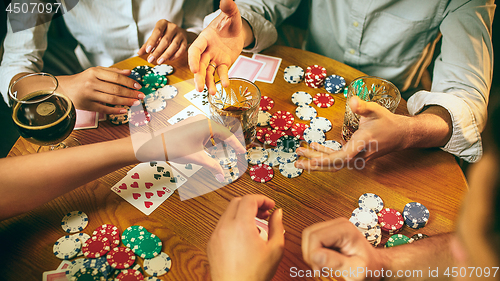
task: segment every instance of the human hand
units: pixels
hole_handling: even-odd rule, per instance
[[[237,280],[241,281],[256,280],[270,280],[275,273],[283,255],[284,247],[284,230],[282,222],[282,210],[278,209],[273,212],[269,221],[269,240],[265,241],[260,237],[256,225],[255,216],[265,220],[269,215],[269,210],[275,207],[274,201],[262,195],[245,195],[247,196],[233,198],[218,223],[208,243],[207,252],[210,265],[212,280],[216,281],[225,280]]]
[[[187,49],[187,34],[185,30],[175,24],[164,19],[157,22],[151,36],[148,39],[142,47],[138,50],[138,55],[150,54],[147,59],[150,64],[156,59],[157,64],[161,64],[167,60],[174,60],[180,57]]]
[[[242,19],[236,4],[231,0],[221,0],[220,6],[221,12],[200,34],[197,39],[193,42],[188,51],[188,61],[190,70],[194,73],[195,85],[197,91],[201,92],[206,84],[211,95],[215,94],[216,90],[214,78],[215,71],[217,71],[223,87],[229,87],[228,68],[236,59],[243,49],[245,40],[245,35],[243,31],[243,26]],[[210,65],[214,69],[208,69]]]
[[[382,156],[393,151],[404,150],[409,142],[405,139],[409,136],[409,129],[408,122],[410,117],[394,114],[378,104],[374,102],[367,102],[363,101],[357,97],[350,98],[350,106],[353,112],[360,115],[359,128],[352,136],[350,140],[344,146],[341,151],[335,151],[316,143],[311,144],[312,149],[302,148],[297,148],[297,154],[309,158],[296,161],[296,167],[304,169],[316,170],[333,171],[339,170],[349,163],[355,163],[359,159],[366,161]]]
[[[330,273],[338,270],[342,272],[345,270],[357,272],[358,268],[375,271],[383,268],[382,260],[379,252],[370,244],[359,230],[346,218],[340,218],[315,224],[308,227],[302,232],[302,252],[304,261],[314,270],[321,270],[326,267]],[[347,281],[370,280],[378,280],[376,279],[367,279],[365,272],[356,276],[343,276]]]
[[[77,109],[90,110],[88,111],[102,112],[106,114],[113,114],[126,113],[126,110],[122,108],[116,108],[105,105],[106,104],[131,106],[136,100],[144,98],[144,94],[138,91],[142,87],[139,83],[132,79],[127,77],[132,72],[129,70],[121,70],[116,68],[96,67],[92,67],[78,74],[65,76],[56,76],[59,82],[59,86],[63,93],[69,97]]]

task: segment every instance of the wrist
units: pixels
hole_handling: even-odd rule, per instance
[[[255,39],[252,27],[251,26],[247,20],[242,17],[241,17],[243,29],[244,41],[244,47],[242,48],[253,48],[255,44]]]

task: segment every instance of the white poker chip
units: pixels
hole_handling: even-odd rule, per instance
[[[288,178],[293,178],[297,177],[301,175],[303,171],[303,169],[296,168],[295,165],[294,167],[295,162],[289,162],[291,163],[281,164],[280,163],[279,169],[280,173],[284,176]]]
[[[372,193],[365,193],[360,196],[358,200],[359,207],[366,209],[370,209],[378,213],[379,212],[384,208],[384,204],[382,199],[377,195]]]
[[[310,145],[312,142],[323,143],[325,140],[325,135],[323,131],[319,129],[315,129],[310,127],[306,129],[305,129],[303,134],[304,138],[304,140],[308,142]]]
[[[301,105],[310,105],[313,100],[312,96],[308,93],[303,91],[298,91],[293,94],[292,93],[291,99],[294,104],[298,106]]]
[[[88,217],[84,212],[80,211],[72,211],[63,217],[61,222],[61,226],[64,231],[68,233],[75,233],[81,231],[87,227],[88,223]]]
[[[301,105],[299,106],[298,106],[295,112],[296,116],[302,120],[311,120],[317,116],[317,113],[316,109],[311,106],[307,105]]]
[[[266,150],[268,154],[268,158],[264,163],[271,167],[274,167],[279,165],[280,163],[277,158],[279,154],[278,155],[279,150],[275,148],[267,148]]]
[[[172,74],[174,70],[173,66],[166,64],[162,64],[154,67],[152,69],[154,73],[160,75],[164,75],[164,76]]]
[[[69,281],[70,279],[70,278],[74,276],[74,274],[80,270],[82,268],[84,268],[84,263],[85,259],[83,258],[79,258],[81,259],[76,259],[71,262],[66,269],[65,274]]]
[[[53,252],[56,257],[60,259],[70,259],[76,256],[80,250],[81,248],[81,242],[77,236],[71,235],[67,235],[62,237],[57,240],[53,247]]]
[[[212,158],[216,159],[219,163],[220,165],[225,166],[232,166],[236,165],[237,161],[237,155],[235,150],[230,146],[224,143],[219,143],[215,146],[211,147],[206,150],[207,154]]]
[[[340,151],[342,149],[342,145],[338,142],[334,140],[327,140],[320,144],[322,145],[329,148],[334,150],[336,151]]]
[[[353,210],[350,220],[353,224],[359,228],[370,229],[375,227],[378,223],[378,217],[375,211],[369,209],[359,208]]]
[[[159,89],[158,89],[156,93],[157,93],[159,97],[165,100],[172,99],[178,94],[178,89],[175,87],[171,85],[167,85],[163,87]]]
[[[91,236],[85,233],[77,233],[72,235],[76,237],[80,240],[81,244],[82,244],[88,240]],[[77,255],[78,256],[82,256],[84,255],[82,251],[81,252],[81,248]]]
[[[277,161],[281,164],[284,164],[294,162],[296,161],[298,157],[297,153],[293,152],[286,152],[279,150],[281,151],[278,151]]]
[[[169,272],[171,268],[171,258],[166,253],[162,252],[159,255],[151,259],[144,259],[144,264],[143,262],[144,269],[147,274],[152,276],[154,277],[161,276]]]
[[[310,127],[322,130],[324,132],[328,132],[332,127],[332,123],[327,118],[321,117],[314,117],[310,122]]]
[[[166,108],[167,104],[166,100],[158,96],[159,97],[157,97],[153,99],[149,99],[145,100],[145,103],[147,111],[150,112],[155,113],[161,111]]]
[[[152,276],[149,277],[145,277],[145,279],[143,280],[148,281],[162,281],[156,277]]]
[[[300,67],[295,65],[287,66],[284,70],[284,80],[289,83],[293,84],[297,84],[301,82],[304,78],[305,73],[303,69],[303,68]]]
[[[227,168],[223,168],[224,182],[228,184],[233,182],[237,180],[239,177],[239,169],[236,167],[229,167]]]
[[[269,112],[265,111],[259,111],[258,116],[257,126],[265,126],[269,125],[269,122],[272,116]]]
[[[251,147],[246,153],[246,158],[248,162],[249,163],[255,165],[263,163],[268,159],[268,154],[266,150],[264,148],[260,147]]]

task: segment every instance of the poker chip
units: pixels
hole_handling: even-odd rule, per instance
[[[107,238],[110,243],[110,248],[112,248],[117,247],[120,243],[120,236],[118,228],[116,226],[109,224],[104,224],[95,229],[92,235],[94,236],[103,237]]]
[[[273,169],[269,166],[265,164],[257,164],[259,165],[252,166],[249,170],[249,172],[251,179],[257,182],[264,183],[269,181],[273,178],[274,174],[274,173]]]
[[[148,73],[142,77],[143,83],[146,86],[144,87],[149,87],[157,89],[158,88],[160,88],[166,85],[166,79],[164,76],[153,73]]]
[[[109,239],[105,237],[93,236],[82,244],[82,251],[85,257],[90,258],[98,258],[105,255],[110,249],[110,244]]]
[[[300,142],[298,138],[294,136],[290,136],[286,135],[281,137],[277,140],[277,149],[282,151],[285,152],[295,152],[298,147],[300,146]]]
[[[272,109],[274,105],[274,102],[270,97],[266,96],[262,96],[261,98],[259,107],[260,111],[267,111]]]
[[[246,153],[246,158],[248,162],[249,163],[254,165],[263,163],[264,162],[268,159],[268,154],[266,150],[264,148],[260,147],[253,147],[249,149],[248,149]]]
[[[293,152],[286,152],[278,150],[277,154],[277,160],[280,164],[284,164],[288,163],[295,162],[298,157],[297,153]]]
[[[146,65],[141,65],[143,66],[138,66],[132,69],[133,71],[138,73],[141,77],[141,78],[147,74],[149,73],[153,73],[152,69],[151,67]]]
[[[139,236],[142,236],[148,233],[149,233],[144,227],[137,225],[133,225],[124,230],[122,234],[121,239],[124,245],[130,248],[132,248],[135,243],[134,243]],[[133,241],[130,240],[134,239],[133,240]]]
[[[172,99],[177,96],[178,92],[178,90],[175,86],[169,85],[167,85],[163,87],[158,89],[156,92],[159,98],[166,100],[171,99]]]
[[[88,217],[84,212],[80,211],[72,211],[63,217],[61,222],[61,226],[64,231],[68,233],[75,233],[81,231],[87,227],[88,223]]]
[[[157,256],[151,259],[145,259],[143,264],[145,272],[149,275],[151,275],[154,277],[161,276],[169,272],[171,268],[171,258],[166,253],[162,252]]]
[[[292,93],[291,99],[294,104],[298,106],[301,105],[309,105],[313,100],[312,96],[308,93],[303,91],[298,91],[293,94]]]
[[[345,98],[347,98],[348,94],[348,87],[345,87],[343,93]]]
[[[257,126],[265,126],[269,125],[269,122],[271,118],[271,114],[267,112],[263,111],[259,111],[258,116]]]
[[[267,148],[266,150],[268,154],[268,158],[264,163],[271,167],[277,166],[281,163],[277,160],[278,153],[278,149],[274,148]]]
[[[410,239],[406,236],[401,234],[396,234],[389,237],[389,238],[385,245],[385,247],[395,247],[393,246],[403,245],[408,243]]]
[[[265,135],[265,143],[272,146],[276,146],[277,144],[277,142],[281,137],[286,135],[286,133],[282,131],[278,130],[269,130]]]
[[[220,165],[225,166],[232,166],[236,165],[237,161],[237,155],[235,150],[230,146],[225,143],[220,143],[215,146],[210,147],[210,148],[206,150],[210,157],[214,158],[218,161]]]
[[[80,250],[81,246],[81,242],[78,237],[77,237],[73,235],[65,235],[67,236],[60,237],[55,243],[53,247],[53,252],[56,257],[60,259],[70,259],[76,256]]]
[[[105,256],[94,259],[92,258],[88,258],[84,259],[83,266],[86,268],[90,268],[97,269],[104,277],[108,276],[112,269],[107,260]]]
[[[402,229],[404,222],[402,215],[397,211],[393,209],[389,208],[383,208],[378,214],[379,224],[380,224],[382,231],[388,232],[392,233],[400,231]]]
[[[327,140],[320,144],[322,145],[336,151],[340,151],[342,149],[342,145],[337,141],[333,140]]]
[[[318,88],[322,86],[323,86],[327,73],[326,68],[323,67],[318,65],[311,65],[313,66],[309,66],[306,70],[305,77],[305,82],[306,86],[313,88]]]
[[[408,243],[413,243],[415,241],[423,239],[430,237],[426,235],[421,233],[417,233],[410,237],[410,239]]]
[[[146,85],[144,86],[140,89],[138,91],[142,92],[146,97],[150,96],[156,93],[157,89],[157,88],[150,86]]]
[[[292,126],[291,131],[292,133],[296,138],[297,136],[300,140],[304,140],[303,134],[305,129],[309,128],[309,125],[301,123],[296,123]]]
[[[416,202],[410,202],[405,205],[403,212],[403,217],[405,221],[406,224],[412,228],[417,229],[424,227],[428,223],[429,217],[430,215],[428,210],[425,206],[420,203]]]
[[[121,273],[129,270],[138,271],[142,274],[144,274],[144,270],[142,269],[141,265],[138,264],[134,264],[133,266],[127,269],[115,269],[114,275],[117,276]]]
[[[331,130],[332,126],[332,123],[327,118],[321,117],[314,117],[310,122],[310,127],[315,129],[319,129],[323,131],[323,132],[327,132]]]
[[[155,235],[151,233],[142,236],[138,236],[137,243],[132,249],[136,255],[140,256],[142,258],[152,258],[156,256],[161,252],[162,244],[161,240]]]
[[[130,248],[126,247],[116,247],[109,251],[106,257],[107,261],[112,268],[123,269],[128,268],[133,265],[136,259],[135,255]]]
[[[256,136],[257,140],[261,142],[261,143],[265,143],[265,135],[273,130],[269,128],[264,128],[262,129],[258,129],[256,132]]]
[[[297,177],[301,175],[303,171],[303,169],[296,168],[295,165],[294,167],[295,162],[290,162],[292,163],[280,164],[279,169],[280,173],[284,176],[288,178],[293,178]]]
[[[312,106],[306,105],[301,105],[297,107],[295,112],[296,116],[302,120],[311,120],[317,116],[317,111]]]
[[[297,84],[301,82],[304,78],[304,72],[303,68],[300,67],[295,65],[287,66],[284,70],[284,80],[289,83],[293,84]]]
[[[125,124],[129,122],[128,115],[128,113],[123,113],[121,114],[110,114],[108,115],[108,119],[112,124],[117,125]],[[121,105],[114,105],[115,108],[123,108],[127,109],[127,112],[128,112],[130,108],[129,106]]]
[[[121,273],[116,276],[115,280],[120,281],[140,281],[144,280],[144,276],[143,275],[140,271],[132,269],[128,269],[121,271]]]
[[[105,279],[103,275],[97,269],[93,268],[81,268],[80,270],[76,272],[70,280],[73,281],[104,281]]]
[[[133,70],[131,70],[131,73],[128,77],[134,80],[140,84],[142,87],[142,76],[137,72]]]
[[[82,270],[80,269],[85,268],[83,264],[85,259],[83,258],[79,258],[81,259],[76,259],[72,261],[71,262],[67,267],[65,273],[66,276],[68,280],[75,275],[76,272]]]
[[[378,218],[376,212],[370,209],[365,209],[360,207],[353,210],[353,211],[349,220],[356,226],[359,228],[367,229],[371,229],[375,227],[376,226],[378,222]]]
[[[327,108],[334,105],[335,101],[335,100],[330,94],[324,93],[317,93],[313,98],[313,102],[319,107],[323,108]]]
[[[323,131],[319,129],[315,129],[310,127],[306,129],[305,129],[303,134],[304,138],[304,140],[308,142],[310,145],[312,142],[323,143],[325,140],[325,135]]]
[[[371,193],[365,193],[360,196],[358,200],[359,207],[366,209],[370,209],[378,213],[379,212],[383,209],[384,205],[383,201],[378,195]]]
[[[335,94],[339,93],[343,91],[345,86],[346,86],[346,82],[344,78],[340,76],[336,75],[331,75],[327,77],[326,76],[324,84],[326,91],[330,93]]]
[[[80,244],[80,248],[78,253],[77,256],[83,256],[83,252],[81,250],[81,244],[82,244],[89,239],[90,239],[90,235],[89,235],[85,233],[77,233],[72,235],[79,239],[81,243]]]
[[[155,113],[160,111],[166,108],[167,104],[166,100],[165,100],[162,98],[156,98],[154,99],[148,99],[145,101],[145,105],[148,112],[151,112]]]
[[[294,117],[293,116],[290,112],[286,111],[276,111],[272,116],[269,122],[269,123],[273,129],[284,131],[288,130],[293,124]]]
[[[239,169],[236,167],[230,167],[226,168],[223,168],[224,182],[224,183],[228,184],[233,182],[237,180],[239,177]]]
[[[379,225],[377,225],[374,227],[369,229],[357,227],[357,228],[365,237],[369,242],[372,242],[377,239],[381,236],[382,236],[381,229]]]
[[[159,64],[161,65],[156,65],[156,66],[152,68],[152,70],[155,74],[160,75],[166,76],[167,75],[171,75],[174,71],[174,70],[173,66],[166,64]]]
[[[151,119],[151,115],[143,110],[141,110],[137,111],[131,112],[129,119],[131,124],[132,124],[137,127],[142,126],[149,123]]]
[[[151,276],[144,279],[146,281],[161,281],[161,280],[153,276]]]

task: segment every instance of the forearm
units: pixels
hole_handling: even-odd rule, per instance
[[[4,174],[0,191],[3,195],[0,199],[0,220],[14,216],[30,210],[78,187],[124,166],[138,163],[133,150],[130,137],[123,139],[42,153],[0,159],[0,169]]]
[[[406,148],[417,147],[417,148],[438,147],[445,146],[451,138],[453,130],[451,117],[448,111],[444,108],[440,106],[428,106],[419,114],[408,118],[408,127],[409,129],[406,142]]]
[[[414,243],[390,248],[379,249],[380,258],[384,263],[384,272],[391,271],[393,276],[392,278],[384,278],[381,280],[389,280],[393,281],[400,280],[447,280],[452,279],[442,274],[447,268],[453,266],[455,263],[451,253],[450,242],[453,234],[446,234],[415,241]],[[435,277],[431,277],[428,271],[438,269],[439,276]],[[412,272],[411,276],[404,277],[405,273]],[[401,278],[395,275],[403,275]]]

